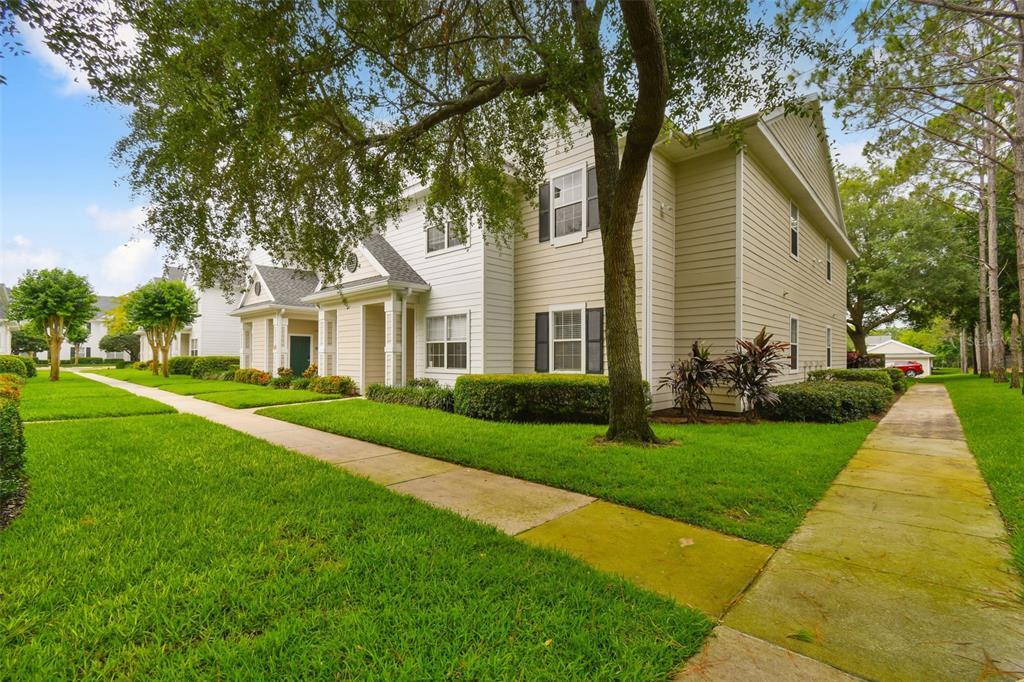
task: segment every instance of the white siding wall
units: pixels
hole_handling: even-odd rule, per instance
[[[224,297],[224,291],[215,287],[198,292],[200,315],[193,325],[192,337],[198,340],[198,352],[199,356],[220,355],[234,356],[239,353],[241,326],[239,318],[228,315],[235,307],[235,301]],[[188,354],[188,348],[182,348],[182,354]]]
[[[513,369],[514,327],[515,308],[514,303],[514,245],[502,246],[490,240],[484,248],[483,288],[484,296],[484,364],[481,370],[487,373],[511,373]]]

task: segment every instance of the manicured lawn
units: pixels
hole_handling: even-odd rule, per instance
[[[994,384],[990,379],[961,374],[950,374],[921,380],[932,383],[941,383],[946,386],[963,427],[968,444],[989,486],[1010,533],[1010,543],[1018,570],[1024,576],[1024,453],[1024,400],[1019,389],[1010,390],[1007,384]]]
[[[195,396],[199,399],[233,408],[240,409],[295,403],[319,401],[337,399],[342,396],[325,394],[302,390],[282,389],[276,390],[263,387],[256,387],[263,390],[255,391],[217,392],[200,394]]]
[[[261,414],[331,432],[584,493],[764,543],[780,546],[792,533],[875,425],[869,421],[838,425],[774,423],[655,426],[660,438],[676,440],[678,444],[654,448],[598,444],[594,439],[603,434],[603,427],[586,425],[536,425],[487,422],[432,410],[354,400],[327,404],[260,410]]]
[[[182,375],[172,375],[166,378],[152,375],[150,372],[131,369],[102,370],[95,373],[144,386],[153,387],[180,395],[190,395],[199,399],[238,409],[337,399],[340,396],[323,394],[305,390],[275,389],[269,387],[230,381],[204,380]]]
[[[47,374],[40,373],[35,377],[28,380],[22,390],[21,413],[25,421],[68,419],[165,413],[175,412],[173,408],[153,400],[136,396],[120,389],[78,376],[71,372],[62,371],[58,382],[51,382]]]
[[[697,649],[712,625],[706,618],[561,555],[529,546],[493,530],[393,493],[337,469],[189,415],[162,415],[28,425],[29,499],[22,516],[0,534],[0,668],[9,679],[127,678],[138,679],[380,679],[663,680]]]

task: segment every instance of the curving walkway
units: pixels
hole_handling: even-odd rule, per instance
[[[838,670],[873,680],[1012,680],[1024,678],[1024,586],[1012,566],[1004,525],[967,445],[957,417],[944,386],[918,384],[896,403],[786,545],[777,551],[756,583],[727,614],[703,653],[690,661],[680,680],[852,679]],[[827,663],[838,669],[812,668],[814,663],[799,654]]]

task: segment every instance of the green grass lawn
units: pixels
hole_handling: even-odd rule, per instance
[[[355,400],[327,404],[260,410],[260,414],[383,445],[577,491],[778,547],[788,538],[875,425],[869,421],[838,425],[781,423],[654,426],[658,436],[679,443],[655,448],[597,444],[594,439],[603,434],[603,427],[587,425],[542,425],[487,422],[433,410]]]
[[[95,373],[109,377],[182,395],[194,396],[199,399],[238,409],[337,399],[340,396],[317,393],[305,390],[277,389],[264,386],[227,381],[197,379],[187,375],[155,376],[150,372],[127,368],[119,370],[100,370]]]
[[[27,425],[29,496],[23,515],[0,533],[0,669],[5,679],[131,678],[136,679],[380,679],[663,680],[697,650],[712,624],[704,617],[562,555],[526,545],[487,527],[394,493],[330,466],[189,415],[160,415]]]
[[[1009,389],[1007,384],[994,384],[990,379],[956,373],[921,380],[931,383],[941,383],[946,386],[963,427],[968,444],[989,486],[1010,533],[1010,543],[1018,570],[1024,576],[1024,454],[1024,400],[1019,389]]]
[[[39,373],[36,377],[28,379],[22,390],[21,413],[25,421],[68,419],[165,413],[174,412],[173,408],[156,401],[133,395],[127,392],[63,370],[58,382],[50,382],[48,374]]]

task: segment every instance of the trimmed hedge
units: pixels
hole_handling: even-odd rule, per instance
[[[237,356],[198,356],[191,358],[194,360],[191,370],[191,375],[196,378],[205,379],[211,377],[215,378],[224,372],[238,368],[240,364],[240,358]]]
[[[520,374],[500,375],[462,375],[457,378],[454,391],[454,411],[461,415],[494,421],[521,422],[567,422],[608,423],[610,392],[608,377],[601,375]]]
[[[23,361],[26,371],[26,376],[29,378],[35,377],[37,374],[37,370],[35,360],[31,358],[21,356],[17,356]]]
[[[311,378],[308,389],[314,392],[325,394],[331,394],[351,396],[358,395],[358,388],[354,380],[347,376],[335,375],[329,376],[319,376]]]
[[[0,355],[0,373],[5,373],[16,374],[23,377],[28,377],[28,372],[25,363],[21,357],[13,355]]]
[[[388,386],[381,384],[373,384],[367,387],[366,396],[367,400],[390,404],[400,404],[440,410],[450,412],[454,412],[454,392],[452,388],[435,385],[426,385]]]
[[[24,465],[25,441],[22,421],[19,410],[20,386],[12,379],[0,378],[0,501],[5,500],[20,488]]]
[[[808,379],[812,381],[831,380],[853,382],[873,382],[893,390],[893,380],[888,370],[884,369],[832,369],[816,370],[809,373]]]
[[[903,371],[893,367],[885,368],[885,370],[889,375],[892,381],[893,390],[898,393],[902,393],[906,391],[909,386],[909,381]]]
[[[192,369],[198,357],[192,356],[177,356],[169,359],[168,364],[169,373],[173,375],[191,375]]]
[[[234,372],[234,381],[241,383],[263,385],[267,385],[271,378],[269,374],[257,369],[248,368],[246,369],[236,369]]]
[[[766,418],[781,421],[841,423],[863,419],[886,410],[895,397],[893,390],[875,381],[825,381],[817,380],[775,387],[780,402],[764,410]]]

